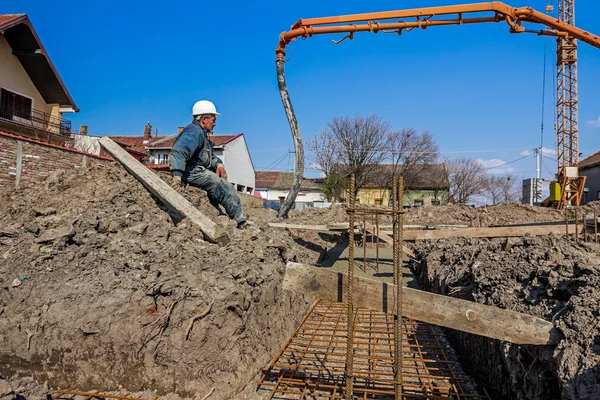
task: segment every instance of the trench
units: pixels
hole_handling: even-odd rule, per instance
[[[497,400],[509,398],[523,400],[545,399],[550,400],[561,399],[556,370],[556,365],[552,358],[553,349],[549,346],[517,345],[448,328],[441,328],[452,347],[460,356],[461,364],[467,373],[472,376],[484,386],[492,399]],[[442,284],[437,280],[428,279],[427,266],[425,262],[414,262],[411,266],[423,290],[438,294],[448,295],[448,284]],[[522,374],[523,368],[527,369],[527,374]]]
[[[444,328],[445,335],[460,357],[464,370],[484,386],[493,399],[550,400],[600,399],[600,369],[597,343],[598,333],[598,312],[593,304],[598,295],[598,245],[580,242],[557,235],[503,239],[472,239],[459,237],[434,241],[419,241],[414,246],[417,259],[411,262],[411,268],[423,290],[534,315],[552,322],[564,337],[557,345],[518,345]]]

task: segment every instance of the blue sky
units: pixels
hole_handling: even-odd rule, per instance
[[[64,0],[58,8],[54,2],[24,0],[0,3],[0,13],[27,13],[81,111],[68,116],[75,126],[87,124],[92,135],[142,134],[144,124],[149,120],[162,136],[189,122],[191,105],[198,99],[214,100],[221,114],[215,133],[245,133],[255,165],[258,170],[283,159],[274,169],[283,170],[294,165],[284,155],[294,146],[276,86],[274,52],[279,34],[300,18],[452,4],[464,1],[432,0],[379,1],[372,4],[363,1],[241,2],[156,1],[134,2]],[[510,35],[506,23],[433,28],[411,32],[402,36],[364,33],[337,46],[330,42],[342,36],[323,36],[295,42],[289,47],[286,71],[290,93],[305,140],[325,125],[330,116],[378,113],[396,128],[409,127],[433,132],[444,157],[469,156],[483,160],[490,167],[520,158],[540,143],[544,41],[548,45],[544,146],[550,150],[543,169],[544,177],[551,177],[556,168],[553,154],[556,140],[553,130],[554,106],[554,39],[527,34]],[[582,43],[579,48],[580,151],[586,156],[600,149],[600,50]],[[600,2],[596,0],[577,0],[576,25],[600,35]],[[529,178],[535,174],[535,162],[532,156],[490,172],[508,172]],[[543,11],[546,0],[512,3],[513,6],[529,5]]]

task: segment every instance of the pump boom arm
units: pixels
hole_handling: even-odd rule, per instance
[[[277,58],[283,59],[287,45],[298,37],[307,38],[315,35],[341,33],[348,33],[347,38],[352,39],[355,32],[391,33],[402,34],[403,31],[409,31],[416,28],[425,29],[429,27],[505,21],[509,24],[511,33],[521,33],[526,32],[552,36],[571,37],[582,41],[600,49],[600,37],[539,12],[530,7],[513,8],[501,2],[487,2],[482,3],[402,10],[317,18],[301,19],[293,25],[290,31],[281,34],[279,44],[276,50]],[[522,22],[537,23],[550,28],[537,31],[530,31],[523,27]],[[492,13],[487,16],[465,17],[465,15],[477,13]],[[399,19],[411,19],[415,21],[389,21]],[[439,18],[454,15],[454,18]]]

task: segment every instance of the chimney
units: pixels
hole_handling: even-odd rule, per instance
[[[177,132],[179,135],[184,129],[184,127],[178,127]]]
[[[80,125],[80,132],[79,130],[80,135],[85,136],[87,135],[88,131],[88,126],[86,125]]]
[[[148,141],[149,140],[151,139],[152,125],[151,127],[150,122],[149,122],[145,125],[144,130],[144,140]]]

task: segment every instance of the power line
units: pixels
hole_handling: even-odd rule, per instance
[[[276,167],[279,163],[285,159],[289,154],[290,153],[285,153],[283,156],[277,159],[262,169],[265,170],[270,170],[270,168],[275,168],[273,167],[274,163]]]
[[[549,170],[549,169],[544,162],[543,157],[541,160],[542,164],[546,169],[550,175],[551,176],[555,175]]]
[[[491,167],[485,168],[485,170],[495,169],[500,167],[504,166],[517,162],[526,158],[530,156],[528,155],[520,158],[506,163]]]

